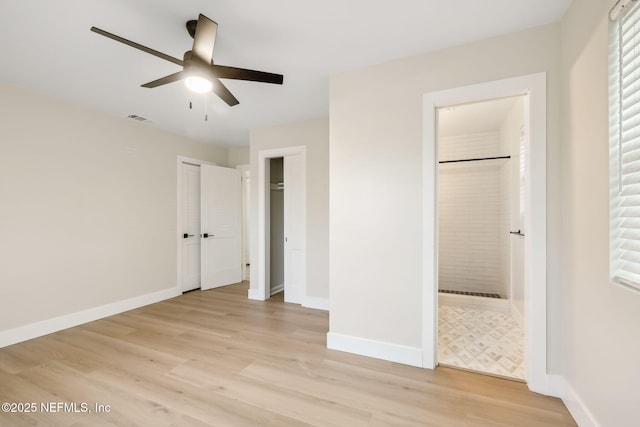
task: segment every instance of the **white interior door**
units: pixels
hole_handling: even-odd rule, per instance
[[[242,253],[242,276],[243,280],[249,280],[250,252],[249,220],[250,204],[250,170],[247,165],[246,169],[241,169],[242,179],[242,244],[243,248]]]
[[[285,243],[284,248],[285,252],[284,297],[286,302],[302,303],[305,295],[306,282],[306,206],[305,189],[306,185],[302,156],[298,155],[284,156],[283,174],[284,178],[284,223]]]
[[[241,221],[242,217],[241,206],[241,178],[240,171],[236,169],[205,165],[201,165],[201,286],[203,290],[241,282]]]
[[[201,259],[200,249],[201,244],[200,233],[200,218],[201,214],[200,197],[200,166],[184,163],[182,163],[182,240],[181,244],[182,258],[182,288],[183,292],[199,288],[201,279],[200,269]]]
[[[511,236],[511,297],[512,311],[511,313],[521,326],[524,326],[524,320],[526,297],[527,293],[525,287],[524,264],[525,251],[524,250],[524,235],[517,234]],[[512,202],[511,225],[511,230],[517,230],[523,232],[525,227],[526,197],[526,138],[527,136],[523,125],[520,130],[519,153],[518,159],[515,163],[516,169],[512,175],[513,195],[517,195]]]

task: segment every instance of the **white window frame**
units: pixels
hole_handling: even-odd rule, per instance
[[[609,54],[609,71],[610,169],[610,278],[613,283],[640,292],[640,1],[632,0],[619,0],[611,11]]]

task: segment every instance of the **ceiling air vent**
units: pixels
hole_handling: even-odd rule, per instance
[[[150,120],[144,117],[133,114],[129,115],[128,114],[128,118],[132,119],[139,122],[150,122]]]

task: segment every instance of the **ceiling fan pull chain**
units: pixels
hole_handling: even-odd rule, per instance
[[[205,97],[205,121],[208,121],[208,94],[206,94]]]
[[[192,101],[189,101],[189,109],[192,109]]]

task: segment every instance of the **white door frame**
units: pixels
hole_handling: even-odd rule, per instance
[[[524,231],[525,235],[524,250],[524,268],[526,296],[525,311],[525,353],[527,368],[526,380],[530,390],[545,394],[553,394],[552,378],[547,373],[547,311],[546,294],[547,290],[546,241],[546,72],[424,94],[423,147],[423,286],[423,367],[434,369],[437,361],[438,281],[438,269],[437,162],[437,108],[492,99],[525,94],[525,125],[529,132],[529,137],[526,142],[526,205]],[[433,352],[426,351],[429,347],[431,343]]]
[[[293,146],[267,150],[262,150],[258,152],[257,200],[257,255],[256,259],[252,260],[256,265],[256,269],[252,264],[250,287],[248,294],[249,299],[260,300],[265,300],[270,298],[270,289],[267,285],[267,263],[269,259],[269,251],[267,235],[267,227],[269,216],[267,195],[270,190],[270,184],[268,174],[268,163],[271,158],[284,157],[294,155],[298,155],[302,156],[302,174],[307,177],[306,146]],[[303,298],[306,297],[306,279],[303,286],[304,292]],[[257,181],[252,178],[252,183]],[[306,278],[306,270],[304,275]],[[304,220],[306,224],[306,218]]]
[[[182,202],[182,164],[186,163],[199,166],[206,165],[216,165],[215,163],[179,155],[177,158],[177,204],[177,230],[176,234],[177,260],[177,289],[180,295],[183,293],[182,273],[183,268],[182,251],[182,241],[183,237],[182,222],[182,213],[183,209]]]
[[[249,217],[250,209],[249,203],[247,203],[247,200],[250,196],[250,191],[247,192],[245,178],[246,180],[248,173],[250,178],[250,164],[242,164],[235,167],[241,171],[242,181],[242,225],[242,281],[249,280],[246,274],[247,264],[250,264],[250,258],[247,254],[250,250],[246,243],[249,235],[250,221]]]

